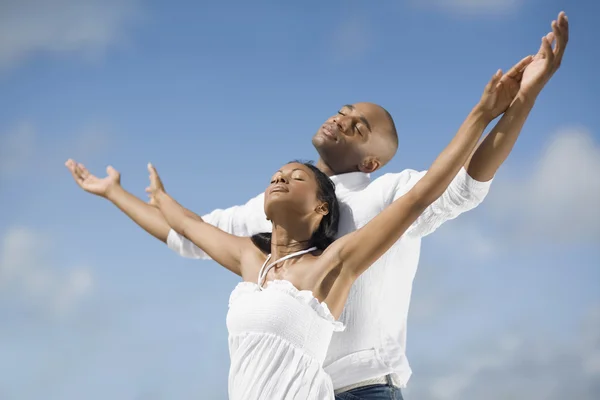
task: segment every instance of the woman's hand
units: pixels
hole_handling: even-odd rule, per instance
[[[479,105],[482,110],[490,121],[494,119],[505,112],[519,91],[524,71],[533,60],[533,56],[527,56],[516,64],[504,75],[499,69],[487,85],[481,98]]]
[[[166,193],[162,182],[156,170],[152,164],[148,162],[148,170],[149,174],[150,186],[146,188],[149,198],[149,204],[158,208],[160,207],[161,200]]]

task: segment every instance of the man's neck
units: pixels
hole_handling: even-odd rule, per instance
[[[332,170],[323,160],[322,158],[319,158],[316,164],[316,167],[329,177],[333,176],[338,174]]]
[[[340,175],[348,173],[357,172],[363,172],[358,169],[342,171],[336,171],[331,168],[322,158],[319,158],[316,164],[316,167],[329,177],[337,175]]]

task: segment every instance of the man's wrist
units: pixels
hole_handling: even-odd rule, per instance
[[[170,198],[167,193],[163,190],[159,190],[154,194],[154,198],[159,208],[162,203],[164,203],[165,199],[169,199]]]
[[[118,198],[118,196],[124,193],[124,191],[123,187],[119,184],[114,184],[107,187],[106,192],[105,192],[103,197],[104,197],[110,201],[113,202]]]

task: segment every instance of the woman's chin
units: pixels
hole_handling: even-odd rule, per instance
[[[273,221],[273,218],[279,216],[285,216],[291,214],[296,214],[297,210],[294,209],[294,205],[289,196],[271,195],[265,203],[265,212],[267,219]],[[288,194],[286,193],[282,193],[283,195]]]

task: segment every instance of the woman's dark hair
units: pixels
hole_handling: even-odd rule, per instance
[[[312,236],[307,247],[316,247],[320,250],[327,248],[335,239],[338,230],[340,210],[339,204],[335,192],[335,185],[330,178],[310,162],[296,161],[289,162],[302,164],[312,171],[317,183],[317,199],[328,204],[328,213],[324,215],[319,226]],[[268,255],[271,251],[271,233],[259,233],[251,237],[252,242],[262,251]]]

